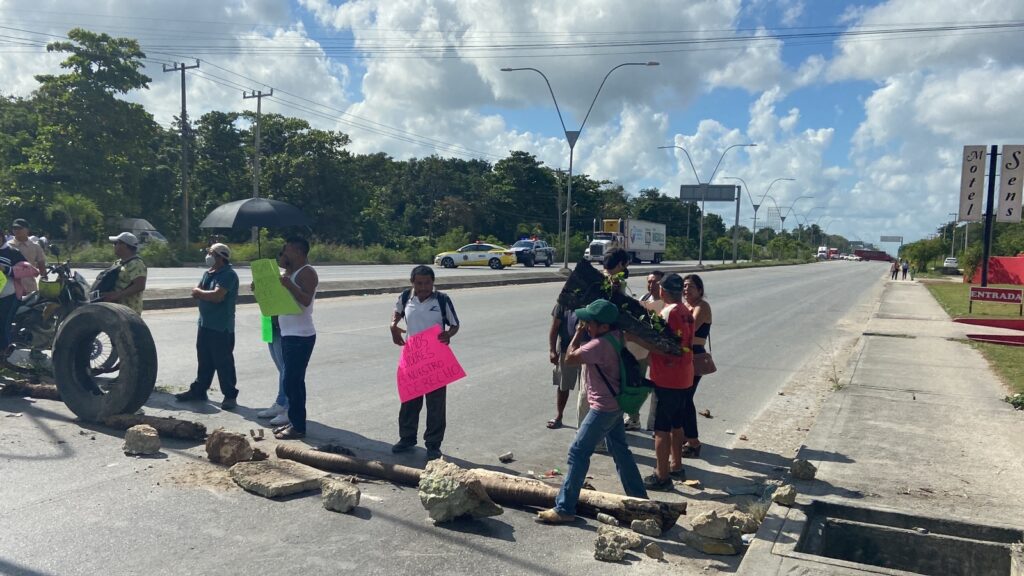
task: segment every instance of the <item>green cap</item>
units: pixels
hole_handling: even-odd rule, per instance
[[[617,307],[609,301],[604,299],[597,299],[584,308],[575,309],[575,314],[578,319],[585,321],[595,321],[601,324],[615,324],[619,315],[619,311]]]

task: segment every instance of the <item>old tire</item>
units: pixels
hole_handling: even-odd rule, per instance
[[[152,336],[144,321],[129,308],[118,304],[96,303],[80,307],[69,315],[61,325],[54,342],[53,353],[54,373],[58,389],[65,404],[81,419],[95,422],[116,414],[133,413],[143,406],[154,388],[157,372],[157,354]],[[94,342],[101,332],[107,335],[120,360],[120,366],[115,377],[98,377],[93,375],[90,365]]]
[[[496,270],[501,270],[504,266],[498,258],[491,258],[489,261],[489,268]]]

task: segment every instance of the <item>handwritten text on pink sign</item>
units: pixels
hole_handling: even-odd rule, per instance
[[[465,377],[465,373],[448,345],[441,343],[438,338],[442,328],[436,325],[429,329],[408,338],[402,352],[397,371],[398,392],[402,403],[424,395]]]

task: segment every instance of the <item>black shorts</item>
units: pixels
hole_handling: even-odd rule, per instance
[[[687,391],[683,389],[677,389],[656,387],[654,392],[657,397],[657,404],[655,415],[654,430],[658,432],[668,432],[673,429],[682,428],[683,424],[684,407],[686,402]]]

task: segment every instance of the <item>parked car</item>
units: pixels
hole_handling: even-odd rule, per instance
[[[535,264],[542,263],[546,266],[551,266],[555,258],[555,251],[546,241],[523,239],[516,242],[511,246],[510,250],[515,253],[516,261],[523,264],[528,267],[533,267]]]
[[[953,257],[949,257],[944,260],[943,267],[946,268],[954,268],[954,269],[958,268],[958,262],[957,258]]]
[[[447,268],[454,268],[460,266],[488,266],[493,269],[501,269],[516,263],[516,255],[508,249],[497,245],[482,243],[472,243],[464,246],[455,251],[444,252],[437,255],[434,260],[434,264]]]

